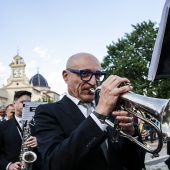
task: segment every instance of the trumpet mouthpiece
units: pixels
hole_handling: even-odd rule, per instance
[[[94,88],[90,88],[89,91],[90,94],[94,94],[95,90]]]

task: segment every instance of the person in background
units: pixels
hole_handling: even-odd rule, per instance
[[[14,114],[15,110],[13,104],[10,104],[6,106],[5,110],[5,114],[3,118],[2,117],[2,122],[5,121],[6,121],[12,118]]]
[[[15,108],[14,108],[13,104],[9,104],[9,106],[8,104],[5,111],[6,117],[5,115],[6,120],[8,120],[12,118],[15,112]]]
[[[0,109],[0,122],[3,121],[4,115],[5,117],[5,106],[1,106]]]
[[[152,137],[153,141],[156,140],[156,132],[155,128],[152,127],[151,129],[152,133]],[[156,119],[153,117],[152,116],[150,120],[154,123],[156,124]]]
[[[148,123],[146,122],[145,121],[144,128],[149,134],[151,144],[152,143],[154,143],[153,138],[153,134],[154,128],[152,127],[153,126]],[[146,113],[146,118],[150,120],[151,120],[151,116],[150,115]],[[148,136],[146,136],[145,140],[147,141],[148,140]]]
[[[0,169],[3,170],[20,170],[21,168],[20,156],[22,156],[24,152],[24,149],[29,149],[27,148],[23,148],[22,152],[21,150],[23,137],[23,127],[24,125],[22,120],[23,102],[27,102],[26,101],[30,102],[31,100],[31,93],[27,91],[17,91],[14,96],[14,100],[13,105],[15,109],[15,112],[13,117],[7,121],[4,122],[0,124]],[[41,170],[41,156],[38,150],[37,145],[37,140],[35,136],[35,126],[31,124],[30,123],[30,128],[31,132],[30,136],[25,142],[26,147],[30,147],[37,155],[37,159],[33,164],[32,170]]]
[[[122,110],[117,110],[117,100],[122,93],[128,92],[132,88],[128,85],[131,82],[127,79],[114,75],[109,76],[101,85],[100,97],[97,103],[94,102],[95,97],[92,91],[98,87],[105,77],[105,73],[101,69],[100,61],[94,55],[87,53],[79,53],[70,57],[67,62],[65,71],[63,70],[62,75],[64,80],[67,85],[68,92],[61,100],[55,103],[40,105],[37,108],[35,112],[35,121],[38,144],[43,160],[43,164],[44,170],[114,170],[141,170],[143,165],[143,154],[141,154],[141,148],[127,139],[120,136],[118,138],[118,142],[113,142],[113,128],[110,127],[103,123],[108,116],[111,121],[115,121],[124,133],[131,135],[141,141],[141,136],[139,132],[138,126],[134,124],[132,115],[126,111]],[[122,86],[123,83],[127,85]]]

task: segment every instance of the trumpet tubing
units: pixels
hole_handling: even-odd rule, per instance
[[[118,137],[119,135],[128,139],[141,147],[148,152],[154,155],[158,153],[159,153],[162,148],[163,144],[162,137],[162,122],[164,121],[164,117],[169,117],[167,110],[169,108],[168,103],[169,105],[169,99],[165,99],[153,98],[136,94],[130,91],[123,94],[122,94],[118,100],[118,107],[129,112],[135,116],[142,120],[141,125],[141,131],[143,128],[142,122],[143,124],[146,122],[150,124],[156,130],[158,137],[159,140],[157,148],[154,149],[150,147],[148,147],[134,138],[130,135],[125,133],[118,127],[117,123],[113,123],[108,119],[105,120],[105,124],[109,126],[114,129],[113,136],[113,141],[117,142],[118,141]],[[96,88],[98,89],[91,89],[91,92],[94,92],[95,99],[96,105],[97,105],[100,95],[100,87]],[[160,123],[160,127],[159,127],[154,123],[150,120],[146,118],[143,114],[144,114],[146,113],[158,120]]]

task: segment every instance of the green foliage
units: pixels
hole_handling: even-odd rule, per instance
[[[136,93],[152,97],[165,98],[170,98],[170,93],[168,89],[170,89],[170,80],[167,79],[151,82],[147,80],[149,65],[151,61],[152,54],[158,30],[158,27],[156,27],[156,23],[154,23],[149,20],[148,22],[143,22],[136,25],[132,25],[133,29],[131,33],[125,33],[124,37],[117,40],[117,42],[113,42],[107,47],[108,51],[107,50],[108,55],[104,57],[104,58],[101,64],[104,71],[105,70],[108,76],[113,74],[128,78],[130,80],[133,87],[133,91]]]
[[[39,98],[38,102],[44,102],[53,103],[53,102],[50,97],[51,96],[46,96],[48,95],[44,96],[43,95],[42,99]]]

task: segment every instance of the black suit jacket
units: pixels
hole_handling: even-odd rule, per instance
[[[11,118],[11,119],[0,124],[0,170],[6,170],[7,165],[11,162],[13,163],[19,161],[19,157],[21,149],[22,140],[18,130],[17,127],[15,117]],[[37,148],[33,149],[33,150],[37,155],[37,159],[33,165],[33,169],[31,170],[37,170],[41,169],[41,157],[40,153]],[[30,126],[31,128],[31,135],[34,136],[35,136],[35,126]]]
[[[8,120],[4,119],[0,121],[0,123],[2,123]]]
[[[102,131],[96,123],[91,117],[85,118],[77,106],[68,98],[65,95],[59,102],[48,104],[43,105],[39,105],[36,110],[35,117],[36,133],[40,151],[43,159],[43,164],[44,170],[142,170],[141,165],[142,166],[139,152],[140,148],[128,140],[124,138],[120,138],[118,143],[112,143],[110,137],[113,130],[110,128],[107,129],[107,133]],[[108,139],[108,161],[106,160],[102,151],[100,145],[107,137]]]

